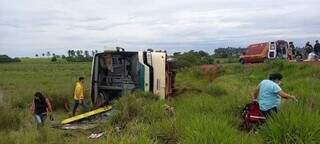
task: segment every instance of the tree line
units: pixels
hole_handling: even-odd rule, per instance
[[[178,69],[181,68],[188,67],[205,64],[212,64],[229,63],[233,63],[238,62],[240,54],[246,50],[243,48],[233,48],[229,47],[227,48],[221,48],[215,49],[213,54],[210,54],[206,52],[201,50],[199,51],[191,50],[187,52],[181,53],[182,52],[177,52],[173,53],[173,56],[176,60],[176,65]]]
[[[34,55],[37,57],[41,57],[39,56],[46,57],[51,57],[51,61],[54,62],[58,60],[60,58],[67,60],[65,61],[74,62],[85,62],[92,61],[93,56],[97,53],[98,53],[98,50],[90,50],[92,51],[84,50],[68,50],[66,55],[58,55],[49,51],[45,52],[47,53],[42,53],[41,55],[37,54]]]
[[[12,58],[6,55],[0,55],[0,63],[16,62],[20,62],[22,61],[18,58]]]
[[[237,48],[231,47],[227,47],[225,48],[218,48],[214,50],[214,52],[217,58],[218,57],[227,58],[228,56],[232,56],[236,57],[240,56],[240,54],[244,53],[246,50],[246,48],[240,48],[242,47]]]

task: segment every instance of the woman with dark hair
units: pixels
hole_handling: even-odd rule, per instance
[[[296,97],[288,94],[283,91],[280,86],[283,76],[279,73],[274,73],[269,75],[269,78],[270,79],[261,81],[260,83],[255,90],[253,94],[253,99],[254,101],[258,101],[261,112],[266,116],[268,116],[272,113],[274,112],[277,113],[281,103],[281,98],[287,99],[291,99],[296,100]]]
[[[50,113],[52,113],[52,109],[51,104],[48,98],[45,97],[42,93],[38,92],[37,91],[34,95],[34,97],[31,108],[31,111],[35,118],[37,125],[38,128],[43,126],[44,124],[44,122],[47,116],[50,116],[50,119],[53,119]]]

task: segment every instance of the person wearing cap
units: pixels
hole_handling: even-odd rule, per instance
[[[269,79],[267,80],[262,80],[258,86],[256,88],[253,94],[253,99],[254,101],[258,101],[260,110],[266,117],[270,116],[273,113],[277,113],[279,109],[281,102],[281,98],[287,99],[291,99],[296,100],[296,97],[288,94],[282,90],[280,86],[283,76],[279,73],[274,73],[269,75]]]
[[[316,40],[315,43],[314,47],[314,51],[317,56],[320,56],[320,45],[318,40]]]

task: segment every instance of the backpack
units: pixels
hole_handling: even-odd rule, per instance
[[[266,118],[264,114],[260,111],[259,105],[257,101],[253,101],[245,106],[242,112],[243,123],[246,130],[247,129],[252,129],[253,126],[258,125],[265,122]]]

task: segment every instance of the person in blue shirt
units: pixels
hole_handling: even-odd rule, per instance
[[[269,80],[264,80],[260,82],[260,83],[255,90],[253,94],[253,100],[258,101],[260,110],[265,116],[267,116],[271,115],[272,112],[276,112],[277,113],[281,103],[281,98],[297,100],[295,96],[292,96],[284,92],[279,85],[281,84],[281,81],[283,77],[280,73],[274,73],[269,75]]]

